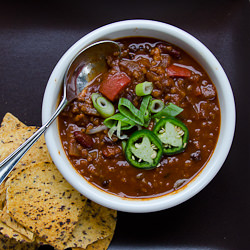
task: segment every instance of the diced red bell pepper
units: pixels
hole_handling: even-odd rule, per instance
[[[175,65],[172,65],[168,67],[167,70],[168,75],[172,77],[190,77],[191,75],[191,71],[189,69]]]
[[[131,81],[131,80],[127,74],[123,72],[118,72],[113,75],[108,75],[108,77],[102,81],[99,89],[100,93],[101,93],[109,99],[109,100],[114,101],[115,99],[119,94]]]

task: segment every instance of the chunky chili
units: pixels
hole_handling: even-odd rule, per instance
[[[97,77],[88,86],[61,114],[59,118],[59,128],[63,146],[68,157],[77,171],[87,180],[101,189],[123,197],[138,198],[145,198],[159,196],[180,188],[193,178],[206,164],[215,149],[220,128],[220,109],[216,89],[204,69],[191,57],[181,49],[171,44],[156,39],[136,37],[138,38],[126,38],[118,40],[121,48],[121,57],[113,56],[106,58],[110,68],[108,72]]]

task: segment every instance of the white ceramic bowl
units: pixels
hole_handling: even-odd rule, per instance
[[[64,74],[68,65],[75,55],[83,48],[96,41],[108,39],[112,39],[135,36],[151,37],[166,41],[176,45],[187,52],[201,64],[208,74],[215,85],[217,89],[221,111],[221,127],[218,141],[214,153],[205,167],[194,179],[178,192],[171,193],[157,198],[149,199],[128,199],[119,197],[100,190],[89,183],[81,176],[77,173],[67,158],[62,146],[58,130],[58,125],[55,121],[46,132],[45,137],[48,148],[52,158],[58,169],[69,183],[84,195],[95,202],[107,207],[126,212],[148,212],[157,211],[169,208],[182,203],[196,194],[201,190],[212,180],[223,164],[228,154],[233,138],[235,126],[235,106],[232,91],[227,77],[218,61],[208,49],[200,42],[192,36],[179,28],[160,22],[145,20],[128,20],[114,23],[101,27],[86,35],[72,46],[63,56],[57,64],[50,77],[45,91],[42,109],[42,120],[44,124],[52,115],[56,108],[58,102],[58,98],[62,85]]]

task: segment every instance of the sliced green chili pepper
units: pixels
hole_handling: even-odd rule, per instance
[[[164,107],[164,102],[158,99],[154,99],[156,100],[152,100],[149,106],[149,109],[151,113],[157,113],[161,111]]]
[[[169,103],[166,107],[159,112],[152,116],[152,118],[158,118],[167,117],[169,116],[174,117],[181,113],[183,110],[183,109],[177,106],[172,103]]]
[[[188,129],[185,125],[184,123],[177,119],[172,117],[167,117],[169,118],[164,118],[159,121],[155,126],[153,131],[161,141],[163,145],[163,153],[169,155],[177,154],[183,152],[187,146],[189,134]]]
[[[137,96],[143,96],[151,94],[151,93],[153,89],[153,84],[152,82],[148,82],[146,81],[142,83],[136,85],[135,91]]]
[[[115,112],[115,110],[113,104],[105,98],[99,94],[97,93],[93,93],[91,96],[93,104],[95,108],[102,117],[105,118],[112,116]]]
[[[163,153],[163,149],[162,144],[158,137],[151,131],[144,129],[135,132],[131,135],[127,142],[125,149],[125,155],[127,160],[132,166],[143,169],[152,169],[158,166],[161,159]]]

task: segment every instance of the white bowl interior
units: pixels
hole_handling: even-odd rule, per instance
[[[187,33],[177,28],[170,25],[154,21],[140,20],[130,20],[128,21],[123,21],[104,26],[92,32],[85,36],[73,45],[64,55],[60,60],[54,69],[48,82],[44,96],[42,111],[42,121],[44,123],[51,117],[55,110],[58,103],[58,98],[61,88],[64,75],[68,65],[73,58],[81,49],[94,42],[100,40],[136,36],[152,37],[172,43],[183,49],[199,62],[201,66],[205,69],[217,89],[221,111],[221,126],[219,138],[214,153],[204,169],[190,182],[178,192],[151,199],[126,199],[105,192],[88,183],[84,178],[77,173],[69,161],[62,147],[58,129],[58,125],[55,121],[46,132],[45,137],[48,148],[52,158],[59,170],[69,183],[85,196],[101,205],[122,211],[131,212],[148,212],[157,211],[175,206],[192,197],[202,189],[212,180],[223,164],[227,156],[233,139],[235,124],[235,107],[234,100],[230,84],[224,71],[218,61],[206,47],[196,39]]]

